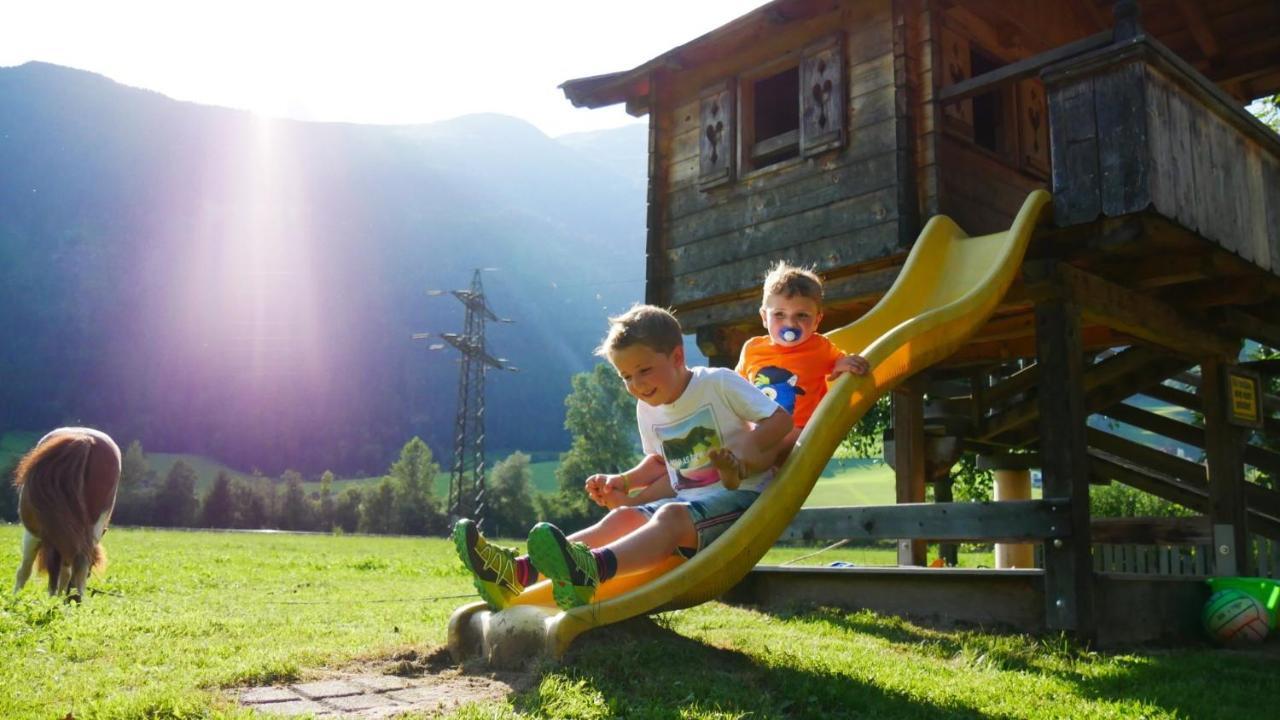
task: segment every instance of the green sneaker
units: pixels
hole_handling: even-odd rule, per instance
[[[548,523],[539,523],[532,529],[528,538],[528,548],[531,561],[538,571],[552,580],[553,595],[559,607],[566,610],[590,603],[599,584],[599,576],[597,563],[589,548],[583,543],[569,541],[559,529]]]
[[[454,526],[452,536],[460,558],[473,576],[473,583],[478,593],[494,611],[501,610],[510,605],[512,600],[525,589],[516,577],[515,562],[518,556],[515,550],[489,543],[480,533],[474,522],[468,519],[461,519]]]

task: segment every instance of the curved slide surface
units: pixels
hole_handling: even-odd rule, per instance
[[[863,376],[845,375],[832,384],[777,476],[751,508],[710,546],[686,562],[675,558],[648,571],[613,579],[598,589],[596,602],[563,613],[556,608],[546,581],[531,587],[507,610],[493,614],[480,602],[457,609],[449,623],[449,647],[457,660],[480,655],[493,664],[508,664],[532,653],[560,657],[578,635],[592,628],[648,613],[691,606],[717,597],[739,582],[781,535],[801,507],[841,440],[877,399],[914,374],[948,357],[985,323],[1017,275],[1029,241],[1052,197],[1044,190],[1029,194],[1009,231],[971,238],[945,215],[932,218],[920,234],[893,286],[873,309],[853,323],[827,334],[844,352],[861,354],[870,361],[871,371]]]

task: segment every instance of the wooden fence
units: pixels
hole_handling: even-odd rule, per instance
[[[1214,573],[1214,547],[1208,544],[1188,545],[1174,545],[1094,544],[1092,555],[1093,571],[1172,576],[1208,577]],[[1253,575],[1260,577],[1280,578],[1280,542],[1255,535],[1251,539],[1251,551],[1257,563]]]

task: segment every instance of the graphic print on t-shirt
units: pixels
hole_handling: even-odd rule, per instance
[[[804,390],[798,383],[798,377],[787,369],[775,366],[764,366],[751,379],[756,387],[790,414],[795,414],[797,396],[806,394]]]
[[[674,474],[673,485],[677,491],[703,487],[719,482],[719,473],[710,463],[707,452],[722,445],[722,438],[711,405],[705,405],[687,417],[677,422],[654,426],[654,432],[661,444],[664,456],[670,469]]]

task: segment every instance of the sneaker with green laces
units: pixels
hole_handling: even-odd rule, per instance
[[[452,536],[459,556],[463,563],[473,575],[473,583],[480,596],[495,611],[504,609],[525,589],[517,578],[515,564],[517,556],[516,550],[489,543],[480,533],[474,522],[468,519],[461,519],[454,525]]]
[[[534,566],[539,572],[552,580],[553,595],[558,606],[562,609],[567,610],[590,603],[599,584],[599,573],[596,561],[589,548],[583,543],[569,541],[559,529],[548,523],[539,523],[532,529],[528,538],[529,556]]]

